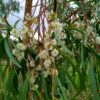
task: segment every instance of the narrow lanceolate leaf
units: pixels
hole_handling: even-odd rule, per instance
[[[61,100],[67,100],[67,96],[65,90],[65,89],[62,85],[58,77],[58,84],[62,93],[61,97],[64,98]]]
[[[99,100],[99,95],[97,91],[97,87],[95,75],[94,70],[92,64],[90,64],[90,76],[92,88],[94,97],[94,100]]]
[[[75,82],[71,76],[70,76],[68,72],[66,72],[68,78],[78,93],[81,93],[80,90]]]
[[[44,92],[45,92],[45,96],[46,100],[50,100],[48,94],[46,84],[45,78],[42,76],[42,81]],[[42,75],[43,75],[43,74],[42,73]]]
[[[24,81],[22,86],[19,91],[18,100],[27,100],[27,96],[29,84],[28,78],[27,80],[27,77],[25,81]]]
[[[14,57],[12,54],[11,50],[10,49],[9,44],[6,38],[4,42],[4,47],[7,55],[12,62],[17,66],[20,68],[21,68],[21,66],[18,62]]]
[[[17,24],[21,21],[19,20],[17,20],[14,25],[14,28],[16,28]]]
[[[35,91],[40,99],[40,100],[44,100],[43,99],[39,91],[37,90],[35,90]]]
[[[84,48],[82,43],[81,50],[81,59],[82,67],[84,70],[85,72],[85,67],[84,54]]]

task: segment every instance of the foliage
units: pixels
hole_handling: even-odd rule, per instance
[[[58,0],[57,4],[52,4],[51,0],[49,0],[49,7],[47,12],[44,12],[44,9],[40,8],[40,14],[36,18],[27,14],[25,17],[25,22],[17,31],[16,27],[19,21],[16,22],[14,26],[10,26],[4,18],[4,22],[5,24],[4,29],[2,28],[0,36],[0,100],[23,100],[21,99],[28,100],[100,100],[100,61],[99,63],[100,57],[100,27],[99,22],[100,24],[99,15],[99,1],[97,0]],[[48,29],[45,28],[44,21],[46,18],[48,25]],[[75,7],[71,6],[71,2],[77,5]],[[38,39],[34,38],[36,33],[38,34]],[[34,25],[38,27],[36,28],[37,29],[30,27]],[[46,15],[44,20],[41,16]],[[3,37],[3,34],[6,33],[7,36]],[[40,25],[41,19],[42,21],[42,25]],[[55,11],[50,11],[52,9]],[[13,39],[10,37],[13,36]]]
[[[4,0],[0,0],[0,16],[7,15],[12,11],[14,11],[15,13],[15,11],[19,12],[19,2],[17,1],[11,0],[7,0],[9,1],[5,3],[5,1]]]

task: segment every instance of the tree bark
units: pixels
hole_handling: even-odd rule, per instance
[[[34,0],[26,0],[25,7],[24,20],[25,22],[25,15],[28,13],[31,17],[32,9],[32,1]]]

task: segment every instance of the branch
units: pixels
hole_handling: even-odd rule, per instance
[[[56,12],[57,6],[57,0],[54,0],[54,6],[53,11]]]

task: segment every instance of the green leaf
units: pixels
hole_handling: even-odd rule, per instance
[[[50,100],[48,95],[46,82],[44,77],[42,73],[42,83],[45,94],[45,96],[46,100]]]
[[[74,87],[77,91],[77,92],[81,92],[80,91],[77,85],[73,79],[69,74],[70,73],[66,72],[68,78]]]
[[[15,91],[15,90],[13,82],[15,74],[15,72],[14,68],[11,68],[9,71],[8,75],[8,79],[7,82],[6,87],[9,92],[11,91],[13,94]]]
[[[13,97],[16,98],[17,93],[18,93],[16,89],[17,86],[15,86],[14,81],[15,76],[16,72],[15,74],[15,69],[13,67],[9,69],[9,70],[6,74],[4,78],[4,84],[3,82],[4,87],[4,91],[2,92],[4,92],[4,96],[5,100],[14,100],[12,99]]]
[[[95,3],[96,4],[100,1],[98,0],[93,0]]]
[[[0,41],[0,59],[3,58],[4,50],[4,46],[3,43],[4,45],[3,41],[4,42],[2,38]]]
[[[95,75],[94,70],[92,64],[90,64],[90,76],[92,88],[94,97],[94,100],[99,100],[99,95],[97,91],[97,87]]]
[[[61,72],[59,77],[61,77],[63,73],[64,74],[65,72],[66,76],[63,77],[67,77],[70,82],[73,86],[76,91],[77,91],[77,95],[79,95],[80,94],[81,96],[81,89],[80,91],[79,84],[78,85],[76,81],[75,83],[75,81],[71,75],[70,76],[71,72],[72,71],[68,72],[64,67],[66,66],[62,67],[64,66],[60,67],[63,68],[60,70],[64,72],[61,74]],[[80,77],[78,77],[83,79],[84,77],[83,76],[78,73],[78,75],[80,75]],[[63,84],[63,80],[60,79],[60,80]],[[79,80],[78,79],[78,81],[79,81]]]
[[[62,93],[61,98],[64,98],[61,100],[67,100],[67,93],[66,95],[65,89],[62,85],[59,79],[60,78],[57,78],[58,84]]]
[[[39,91],[37,90],[35,90],[35,91],[39,97],[41,99],[39,100],[43,100],[43,99]]]
[[[9,44],[6,38],[4,41],[4,45],[6,53],[9,58],[14,64],[20,68],[22,68],[20,64],[18,62],[13,56],[9,46]]]
[[[61,54],[65,61],[66,61],[74,68],[75,68],[76,71],[81,75],[81,74],[80,70],[78,66],[79,66],[75,59],[70,57],[70,55],[69,57],[67,53],[63,51],[63,52],[59,50],[60,55]]]
[[[19,20],[17,20],[14,25],[14,28],[16,28],[17,24],[21,21]]]
[[[26,79],[23,84],[19,91],[18,100],[27,100],[27,96],[29,84],[29,82],[27,78]]]
[[[81,48],[81,58],[82,68],[85,72],[85,67],[84,54],[84,48],[82,43]]]

